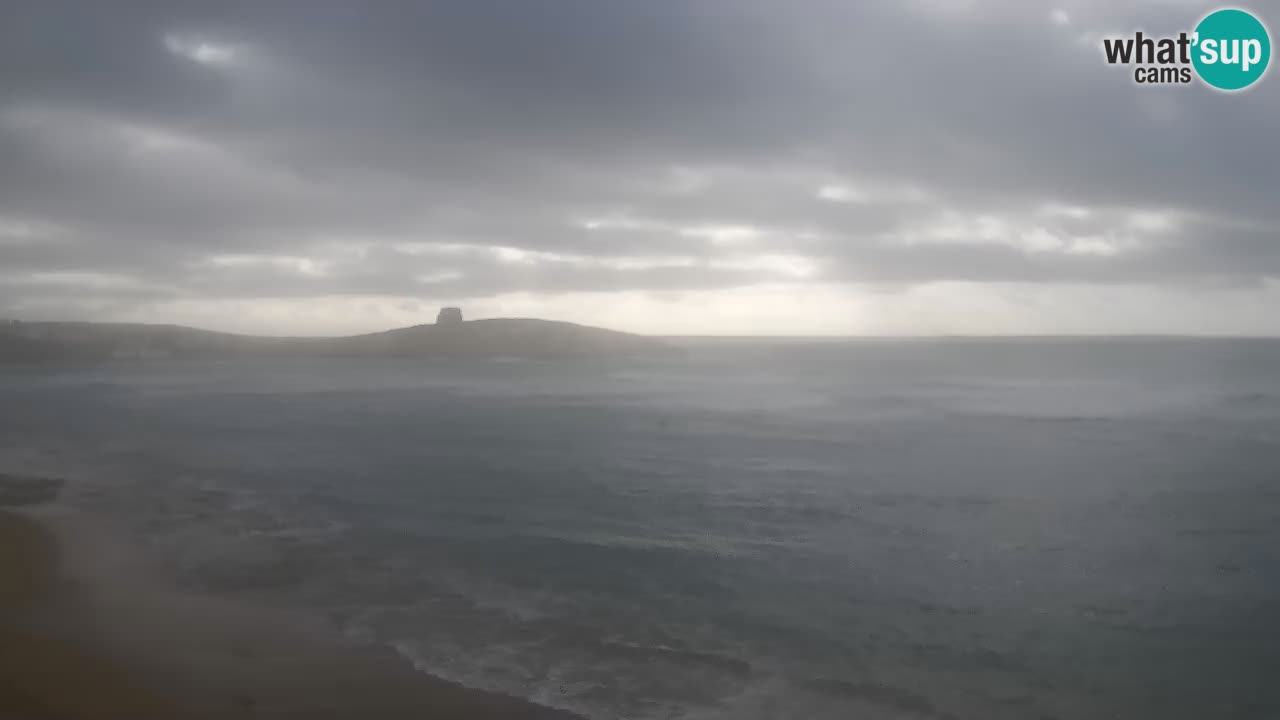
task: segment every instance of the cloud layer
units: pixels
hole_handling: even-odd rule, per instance
[[[1144,87],[1102,61],[1097,38],[1111,31],[1173,32],[1190,27],[1206,9],[1185,3],[910,2],[867,6],[831,0],[732,3],[460,0],[455,2],[109,3],[7,3],[0,31],[0,316],[180,321],[268,332],[339,332],[429,319],[437,302],[463,303],[484,313],[548,314],[654,332],[1280,332],[1279,291],[1280,97],[1274,77],[1235,96],[1195,86]],[[1280,3],[1254,6],[1263,19],[1280,17]]]

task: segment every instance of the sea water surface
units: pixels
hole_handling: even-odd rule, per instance
[[[276,605],[324,617],[359,641],[391,645],[424,671],[607,719],[854,718],[1280,718],[1280,342],[1259,340],[1065,340],[689,341],[684,354],[664,358],[542,361],[318,360],[127,364],[98,368],[0,371],[0,470],[61,467],[71,478],[64,502],[112,518],[140,538],[190,589]]]

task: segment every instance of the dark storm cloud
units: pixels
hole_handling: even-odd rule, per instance
[[[1137,88],[1122,70],[1105,67],[1091,35],[1140,27],[1172,33],[1194,22],[1200,10],[1180,4],[1075,4],[1065,25],[1050,21],[1054,6],[1025,3],[736,3],[460,0],[456,2],[4,3],[0,43],[0,313],[31,298],[66,295],[126,302],[133,298],[299,297],[342,294],[464,298],[509,291],[714,289],[755,283],[820,281],[907,284],[944,280],[1245,285],[1280,275],[1275,194],[1280,187],[1280,146],[1271,139],[1280,113],[1275,77],[1243,95],[1228,96],[1197,87]],[[806,273],[768,259],[781,254],[809,260]],[[1263,18],[1280,17],[1280,4],[1256,5]],[[404,248],[455,247],[451,255]]]

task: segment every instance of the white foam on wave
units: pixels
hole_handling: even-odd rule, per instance
[[[510,665],[511,657],[516,654],[514,647],[496,646],[459,653],[455,657],[466,656],[469,660],[465,667],[455,664],[432,662],[420,641],[400,638],[385,643],[420,672],[468,687],[520,697],[542,706],[572,712],[590,718],[604,719],[611,716],[599,708],[573,702],[572,697],[590,692],[595,687],[584,683],[571,683],[558,680],[559,674],[555,668],[550,669],[543,681],[510,682],[512,678],[524,674]],[[497,677],[505,677],[507,682],[498,681]],[[357,631],[357,635],[368,635]]]

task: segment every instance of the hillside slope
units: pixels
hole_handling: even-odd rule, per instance
[[[443,324],[428,324],[363,335],[340,337],[269,337],[228,334],[174,325],[122,324],[72,322],[50,323],[8,323],[0,326],[0,364],[42,364],[54,362],[94,362],[123,359],[213,358],[247,356],[426,356],[439,355],[528,357],[621,355],[659,353],[668,349],[661,341],[632,334],[562,322],[531,319],[492,319]]]

